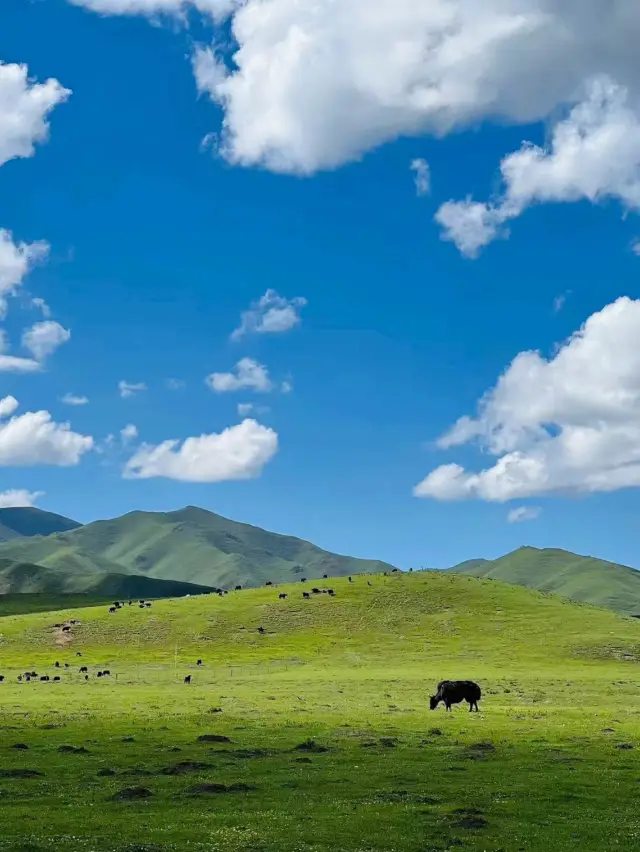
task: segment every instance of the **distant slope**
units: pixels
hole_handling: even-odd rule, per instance
[[[110,602],[113,598],[112,594],[100,597],[87,594],[68,594],[66,595],[17,593],[15,594],[0,594],[0,617],[32,613],[49,612],[66,609],[81,608],[103,605]]]
[[[137,598],[144,597],[155,598],[202,594],[212,590],[209,588],[190,584],[116,572],[96,572],[86,573],[76,570],[66,570],[60,566],[52,568],[41,565],[14,561],[0,557],[0,595],[14,594],[44,594],[52,596],[67,595],[87,595],[100,598]]]
[[[265,531],[260,528],[236,522],[195,507],[188,507],[179,511],[167,513],[133,512],[116,519],[91,523],[71,531],[32,540],[22,539],[0,544],[0,557],[52,567],[62,567],[85,574],[107,572],[142,574],[150,578],[179,581],[228,588],[234,585],[259,586],[269,580],[275,583],[293,581],[303,577],[314,578],[390,570],[392,566],[379,561],[358,559],[327,552],[306,541]]]
[[[0,509],[0,541],[9,541],[17,538],[37,536],[45,536],[55,533],[73,530],[81,526],[77,522],[57,514],[49,512],[33,507],[11,507]]]
[[[559,549],[539,549],[531,547],[523,547],[496,560],[470,560],[453,567],[448,571],[484,578],[491,578],[541,591],[554,593],[570,599],[609,608],[622,613],[640,614],[640,572],[628,567],[591,557],[582,556]]]

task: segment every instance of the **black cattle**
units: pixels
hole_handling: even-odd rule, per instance
[[[266,632],[264,627],[260,626],[258,629],[258,632],[263,635]]]
[[[99,678],[102,678],[103,674],[102,672],[98,672],[96,676]]]
[[[23,678],[22,674],[21,676],[20,674],[17,679],[19,681],[17,682],[22,682]]]
[[[348,577],[348,582],[351,583],[353,582],[353,580],[351,576]]]
[[[57,661],[54,663],[54,667],[59,668],[60,668],[60,664],[59,661]]]
[[[79,671],[81,672],[79,673],[87,673],[88,671],[88,667],[84,666],[82,666]]]
[[[184,683],[186,684],[190,684],[191,682],[191,675],[189,675],[184,678]]]
[[[56,682],[60,682],[61,680],[60,676],[54,676],[53,681]]]
[[[76,652],[76,657],[82,657],[82,653],[80,652]]]
[[[202,666],[203,664],[203,663],[202,659],[198,659],[197,662],[197,666]]]
[[[139,604],[144,604],[145,602],[145,600],[141,600],[143,599],[139,600]]]
[[[89,678],[88,674],[85,674],[85,681],[88,681],[89,679]]]
[[[50,679],[48,675],[44,675],[46,676],[41,676],[40,679],[41,682],[48,682]]]
[[[266,581],[265,586],[271,586],[273,585],[272,581]]]
[[[103,677],[110,677],[111,675],[110,670],[104,670],[102,673]]]
[[[242,586],[240,585],[236,585],[235,590],[238,591],[242,590]]]
[[[30,682],[31,679],[29,675],[25,676],[25,680],[26,682]]]
[[[311,591],[312,591],[312,594],[321,594],[320,589],[314,587]]]
[[[398,568],[394,568],[392,571],[392,573],[398,573],[399,571],[399,569]]]
[[[142,609],[146,608],[145,607],[145,605],[143,604],[139,604],[139,608]]]
[[[367,581],[367,585],[371,587],[372,585],[373,584],[369,581]]]
[[[132,600],[129,600],[128,603],[129,606],[132,606],[133,602]]]
[[[144,607],[151,608],[152,604],[151,602],[146,602]]]
[[[323,577],[323,579],[328,579],[328,575],[326,574],[324,574]]]
[[[300,581],[303,583],[307,582],[307,578],[305,576],[303,579],[302,577]]]
[[[5,676],[1,675],[0,676],[0,683],[5,681]]]
[[[309,594],[311,593],[303,592],[303,598],[308,599],[310,599],[311,595]]]
[[[66,669],[70,668],[70,664],[66,663],[64,665],[65,669]]]
[[[327,592],[330,596],[335,596],[335,591],[332,589],[328,589]]]
[[[437,692],[430,699],[430,710],[436,709],[439,703],[443,702],[447,711],[450,711],[453,704],[458,704],[464,700],[469,703],[469,712],[472,712],[475,706],[476,712],[479,712],[478,703],[481,697],[481,689],[474,681],[445,681],[438,683]]]
[[[63,626],[62,628],[62,632],[69,632],[71,631],[71,627],[69,626]]]
[[[111,606],[109,609],[109,613],[114,613],[116,612],[116,608],[115,606]]]
[[[286,593],[282,593],[278,595],[280,600],[284,600],[287,598],[287,594]]]

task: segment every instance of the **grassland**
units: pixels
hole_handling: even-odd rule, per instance
[[[626,614],[640,614],[640,571],[593,557],[583,556],[559,549],[540,549],[532,547],[521,547],[515,551],[495,560],[476,559],[467,561],[448,570],[477,577],[490,578],[560,595],[569,599],[607,608]]]
[[[365,579],[330,581],[337,595],[301,599],[301,585],[155,603],[149,611],[130,607],[110,616],[105,607],[11,616],[0,619],[0,724],[0,851],[43,852],[63,848],[109,852],[383,852],[430,852],[459,849],[486,852],[608,851],[635,848],[640,841],[638,745],[640,726],[636,673],[640,656],[640,623],[609,612],[489,580],[433,572]],[[484,688],[480,713],[428,711],[428,694],[442,677],[472,677]],[[70,663],[60,683],[16,683],[18,673],[30,668],[53,676],[53,662]],[[152,794],[141,800],[113,801],[120,790],[142,785]],[[80,619],[67,645],[55,625],[69,618]],[[205,734],[228,738],[229,742],[199,742]],[[32,777],[14,777],[20,769],[42,773]],[[94,677],[101,668],[111,669],[111,679]],[[89,682],[77,670],[81,663],[89,666]]]

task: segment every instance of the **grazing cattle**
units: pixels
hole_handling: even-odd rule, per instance
[[[139,600],[139,604],[144,604],[145,602],[145,600],[141,600],[143,599]]]
[[[0,683],[5,681],[5,676],[1,675],[0,676]]]
[[[104,670],[102,673],[103,677],[110,677],[111,675],[110,670]]]
[[[323,579],[328,579],[328,575],[326,574],[324,574],[323,577]]]
[[[260,626],[258,629],[258,632],[261,634],[265,634],[265,632],[266,632],[264,627]]]
[[[145,607],[145,605],[143,604],[139,604],[139,608],[142,609],[146,608]]]
[[[351,583],[353,582],[353,580],[351,576],[348,577],[348,582]]]
[[[116,608],[115,606],[111,606],[109,609],[109,614],[114,613],[116,612]]]
[[[196,665],[198,666],[202,666],[203,664],[203,663],[202,659],[198,659]]]
[[[41,676],[40,679],[41,682],[48,682],[50,679],[48,675],[44,675],[46,676]]]
[[[271,586],[273,585],[272,581],[267,581],[265,584],[265,586]]]
[[[59,661],[57,661],[54,663],[54,667],[59,668],[60,668],[60,664]]]
[[[321,594],[320,589],[314,587],[314,588],[311,590],[313,594]]]
[[[102,678],[103,674],[102,672],[98,672],[96,676],[99,678]]]
[[[82,657],[82,653],[80,652],[76,652],[76,657]]]
[[[69,626],[63,626],[62,628],[62,632],[69,632],[71,631],[71,627]]]
[[[129,600],[128,603],[129,606],[132,606],[133,602],[132,600]]]
[[[60,676],[54,676],[53,681],[56,682],[60,682],[61,680]]]
[[[22,674],[21,676],[20,674],[17,679],[19,681],[17,682],[22,682],[23,678]]]
[[[280,600],[284,600],[287,598],[287,594],[286,593],[282,593],[278,595]]]
[[[481,689],[474,681],[449,681],[445,680],[438,684],[437,691],[430,699],[430,710],[436,709],[439,703],[443,702],[447,711],[450,711],[453,704],[457,704],[463,701],[469,702],[469,712],[472,712],[475,706],[476,712],[479,712],[478,703],[481,697]]]
[[[184,679],[184,683],[186,684],[190,684],[191,682],[191,675],[187,675]]]
[[[89,679],[89,677],[87,673],[85,676],[85,681],[88,681]]]
[[[372,585],[373,584],[369,581],[367,581],[367,585],[371,587]]]
[[[70,664],[69,663],[65,663],[64,665],[65,669],[66,669],[70,668]]]
[[[310,599],[311,595],[309,594],[311,593],[303,592],[303,598],[308,599]]]
[[[236,591],[238,591],[242,590],[242,586],[240,585],[236,585],[235,588]]]
[[[87,673],[88,671],[88,667],[84,666],[82,666],[79,671],[81,672],[79,673]]]
[[[146,608],[151,608],[152,604],[151,602],[146,602],[148,603],[145,603]]]
[[[329,595],[335,595],[335,591],[332,589],[328,589],[327,591]]]
[[[30,676],[26,675],[25,677],[25,681],[28,682],[30,682],[31,679]]]

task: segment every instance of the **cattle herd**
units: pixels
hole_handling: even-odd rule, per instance
[[[481,690],[477,683],[467,680],[444,680],[439,683],[435,694],[430,697],[430,709],[435,710],[441,702],[447,711],[451,711],[452,705],[466,701],[469,705],[469,712],[479,712],[478,703],[481,698]],[[40,675],[35,671],[27,671],[17,676],[18,682],[61,682],[61,676]],[[335,598],[335,590],[331,588],[325,589],[313,587],[310,592],[302,592],[303,599],[309,599],[314,595],[325,594]],[[72,627],[81,622],[72,619],[64,624],[54,624],[54,628],[61,629],[63,633],[69,633]],[[125,602],[115,600],[108,610],[109,614],[114,614],[125,607]],[[136,602],[129,600],[128,606],[134,606],[135,602],[140,609],[151,608],[152,602],[141,599]],[[95,678],[111,677],[111,672],[107,668],[95,672]],[[79,674],[84,675],[85,682],[89,680],[89,667],[83,664],[79,669]],[[229,593],[223,589],[214,589],[213,593],[223,596]],[[266,635],[266,630],[262,625],[257,628],[258,635]],[[192,684],[192,675],[185,675],[184,684]],[[287,593],[279,593],[278,600],[284,600],[288,597]],[[53,668],[58,669],[62,668],[60,661],[54,661]],[[204,666],[203,660],[199,658],[195,664],[199,667]],[[242,591],[242,585],[235,585],[235,591]],[[273,581],[268,581],[264,584],[268,587],[273,586]],[[64,669],[68,670],[71,668],[69,663],[64,663]],[[5,676],[0,674],[0,683],[5,682]],[[349,584],[355,582],[350,575],[348,579]],[[308,578],[304,577],[299,582],[306,583]],[[82,652],[77,652],[76,657],[82,657]],[[329,575],[325,574],[322,579],[327,580]],[[393,569],[393,573],[397,573],[399,569]],[[368,586],[373,585],[367,581]]]

